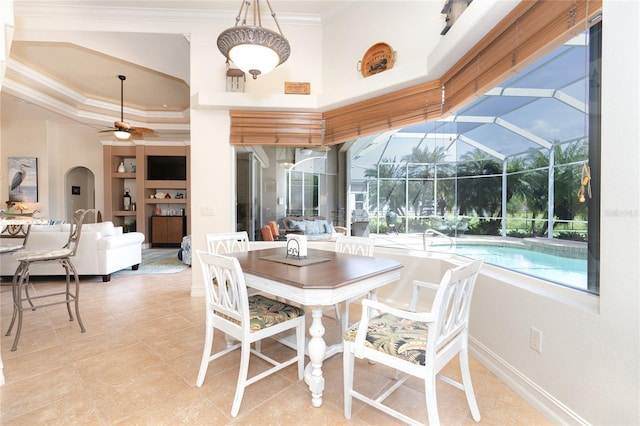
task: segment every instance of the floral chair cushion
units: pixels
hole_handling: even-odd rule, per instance
[[[259,295],[253,295],[248,298],[250,314],[250,330],[253,332],[284,322],[290,319],[296,318],[304,315],[304,311],[297,307]]]
[[[365,346],[407,361],[419,365],[425,365],[425,356],[428,333],[428,323],[415,321],[397,317],[390,314],[384,314],[370,319],[365,342]],[[359,322],[349,328],[344,334],[344,340],[354,342],[357,333]]]

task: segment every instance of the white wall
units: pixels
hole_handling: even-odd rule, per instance
[[[86,167],[94,173],[96,208],[104,212],[104,186],[102,156],[102,148],[94,131],[84,126],[60,126],[50,122],[10,122],[2,121],[0,170],[6,170],[8,157],[36,157],[38,161],[38,203],[29,204],[30,210],[39,209],[42,217],[61,220],[65,220],[65,194],[64,181],[66,173],[72,168],[80,166]],[[2,202],[8,199],[8,176],[2,172],[0,186],[0,198]]]

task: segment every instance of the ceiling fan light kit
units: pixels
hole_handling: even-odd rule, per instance
[[[127,140],[129,139],[131,135],[129,132],[120,130],[117,130],[113,132],[115,137],[118,139],[123,140]]]
[[[220,51],[227,59],[231,61],[241,70],[252,75],[254,80],[259,75],[265,75],[287,60],[290,55],[291,49],[288,41],[284,36],[269,1],[265,0],[269,8],[270,13],[278,29],[278,32],[262,27],[260,11],[260,1],[241,0],[241,5],[236,20],[235,26],[222,32],[217,39],[217,44]],[[247,17],[251,9],[253,25],[247,25]]]

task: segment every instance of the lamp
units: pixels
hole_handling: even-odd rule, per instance
[[[276,162],[280,167],[288,169],[292,168],[295,164],[294,154],[292,153],[290,148],[286,147],[281,149],[276,147],[276,154],[279,158]]]
[[[295,164],[293,161],[287,160],[278,160],[277,162],[279,166],[288,169],[292,168]]]
[[[113,133],[116,138],[121,140],[125,140],[129,139],[131,134],[129,132],[117,130],[118,131],[114,131]]]
[[[235,26],[222,32],[217,39],[217,44],[220,51],[226,58],[234,63],[239,69],[252,75],[254,80],[259,75],[266,74],[288,59],[291,49],[289,43],[282,33],[275,14],[272,9],[269,0],[265,0],[279,32],[276,32],[262,27],[260,8],[260,1],[241,0],[241,6],[237,16]],[[253,16],[253,25],[247,25],[247,16],[251,8]]]

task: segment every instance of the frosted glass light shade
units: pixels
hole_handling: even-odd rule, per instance
[[[115,131],[114,134],[116,138],[122,140],[126,140],[130,138],[130,133],[125,131],[123,131],[117,130],[119,131]]]
[[[226,58],[234,63],[239,69],[252,75],[254,79],[273,70],[278,65],[285,62],[290,55],[290,46],[288,41],[280,34],[260,26],[255,27],[247,26],[237,26],[223,31],[219,36],[217,40],[218,49]]]
[[[238,68],[247,73],[254,75],[264,75],[272,71],[279,64],[280,59],[275,51],[268,47],[255,44],[241,44],[232,48],[229,52],[229,58]]]

